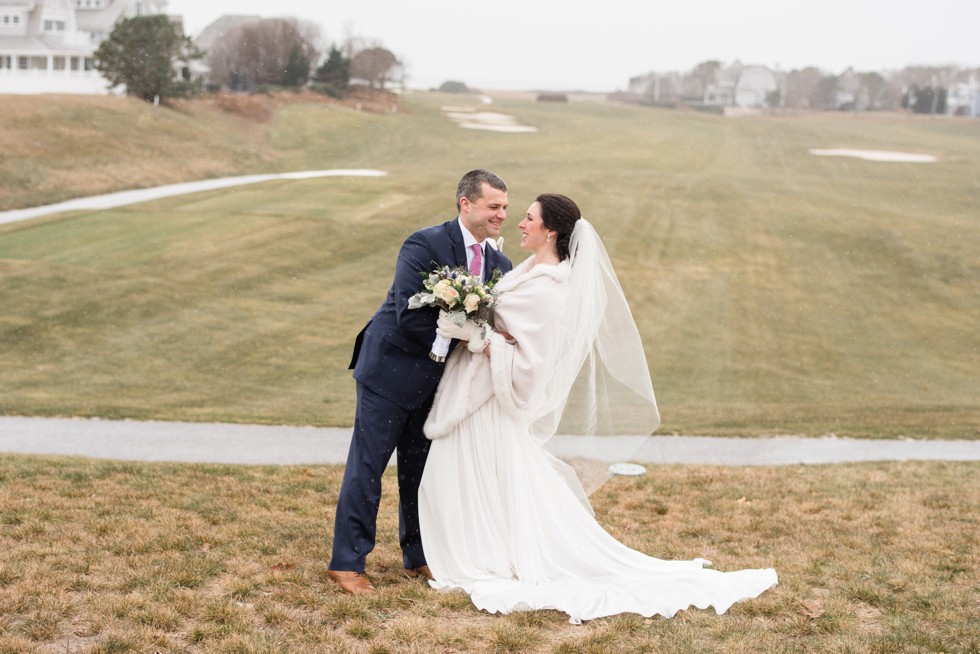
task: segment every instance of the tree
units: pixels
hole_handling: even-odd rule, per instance
[[[721,71],[721,62],[717,60],[708,60],[698,64],[684,77],[683,84],[683,96],[689,98],[703,100],[706,92],[709,86],[715,83],[718,71]]]
[[[171,97],[184,97],[196,92],[196,85],[189,80],[176,78],[175,63],[181,62],[186,66],[191,60],[200,59],[203,55],[183,32],[177,23],[162,14],[121,19],[95,52],[96,68],[110,82],[110,88],[125,86],[128,95],[136,96],[148,101],[161,100]]]
[[[314,80],[339,94],[346,92],[349,86],[351,64],[351,60],[345,56],[335,45],[330,51],[328,57],[315,73]]]
[[[943,88],[935,88],[931,86],[920,87],[914,83],[908,91],[904,99],[903,106],[912,109],[914,113],[927,114],[945,113],[946,107],[947,91]]]
[[[294,45],[279,82],[281,85],[289,87],[301,87],[305,85],[309,78],[311,64],[310,60],[299,45]]]
[[[883,76],[876,72],[859,73],[859,78],[862,92],[866,98],[868,110],[874,110],[882,108],[883,98],[884,92],[887,86],[887,82]]]
[[[812,106],[811,99],[824,74],[815,67],[808,67],[801,70],[793,70],[787,76],[785,103],[786,107],[807,108]]]
[[[810,106],[814,108],[827,109],[838,109],[838,100],[837,96],[840,83],[840,77],[833,75],[826,75],[821,78],[809,96]]]
[[[361,51],[354,55],[351,61],[351,76],[367,81],[370,87],[384,89],[386,82],[392,80],[400,63],[392,52],[382,47],[373,47]]]
[[[469,88],[464,82],[451,80],[442,83],[439,87],[437,91],[448,93],[469,93]]]
[[[226,34],[213,45],[206,60],[211,69],[212,81],[236,90],[252,91],[259,86],[269,85],[299,86],[307,82],[311,62],[319,58],[315,45],[315,27],[293,19],[265,19],[244,25]]]

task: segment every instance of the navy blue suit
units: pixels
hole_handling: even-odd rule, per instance
[[[399,490],[399,532],[405,567],[414,568],[425,565],[418,525],[418,489],[429,447],[422,429],[445,365],[434,362],[428,356],[434,338],[438,312],[433,308],[408,310],[408,298],[423,289],[421,273],[443,265],[466,267],[466,254],[460,225],[454,220],[417,231],[406,239],[398,256],[393,283],[384,302],[356,339],[351,365],[357,385],[357,402],[353,434],[335,518],[331,570],[364,571],[366,557],[375,545],[376,521],[381,495],[381,476],[396,447]],[[495,267],[506,273],[512,266],[510,260],[489,246],[484,246],[484,279],[489,279]]]

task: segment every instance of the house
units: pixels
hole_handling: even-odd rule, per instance
[[[948,90],[946,101],[947,115],[973,117],[980,117],[980,78],[972,73],[968,82],[960,82],[952,84]]]
[[[784,95],[776,73],[762,65],[744,65],[737,61],[730,66],[717,70],[714,83],[708,85],[705,91],[704,98],[705,105],[728,107],[750,108],[769,107],[772,92],[779,92],[781,99]]]
[[[203,51],[208,52],[223,38],[242,27],[261,22],[261,16],[255,15],[223,15],[206,26],[193,40],[194,45]]]
[[[167,0],[0,0],[0,93],[11,94],[59,93],[78,94],[108,94],[108,83],[95,68],[93,53],[121,18],[164,13]]]
[[[737,60],[728,67],[720,68],[715,71],[714,82],[707,85],[704,92],[704,104],[710,106],[735,106],[735,89],[743,68],[742,64]]]

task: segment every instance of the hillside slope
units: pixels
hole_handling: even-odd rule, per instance
[[[366,110],[387,110],[393,101],[391,94],[360,94],[343,103],[314,93],[285,93],[274,96],[208,96],[192,101],[177,101],[171,106],[155,106],[133,97],[48,95],[36,96],[0,95],[0,210],[47,204],[81,196],[231,175],[286,171],[277,164],[282,155],[270,141],[269,130],[275,116],[287,105],[301,103],[340,110],[359,104]]]
[[[280,181],[225,191],[206,192],[113,210],[52,217],[0,228],[0,413],[25,415],[66,415],[347,426],[352,419],[354,390],[347,368],[352,340],[386,293],[398,247],[410,230],[454,216],[453,188],[461,173],[480,165],[498,171],[511,186],[505,252],[519,261],[517,224],[537,192],[563,192],[574,198],[604,237],[641,331],[664,420],[661,433],[756,435],[778,433],[977,438],[980,434],[980,234],[980,121],[830,114],[736,119],[634,107],[578,103],[560,106],[499,97],[492,108],[539,130],[515,134],[459,129],[442,108],[476,99],[414,93],[395,112],[371,113],[324,104],[291,103],[256,121],[201,104],[166,116],[146,105],[129,106],[112,122],[104,116],[113,99],[50,100],[49,115],[67,115],[90,146],[72,145],[82,165],[58,153],[58,139],[37,128],[52,157],[27,157],[41,179],[73,180],[100,164],[115,169],[115,183],[163,183],[201,174],[359,167],[386,169],[388,177]],[[810,148],[901,150],[938,156],[933,164],[897,164],[812,156]],[[106,142],[123,133],[131,145],[149,124],[155,134],[160,163],[142,168],[130,152]],[[197,165],[182,156],[187,149],[198,153]]]

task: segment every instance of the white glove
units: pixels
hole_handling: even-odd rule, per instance
[[[489,329],[481,327],[479,333],[468,341],[467,347],[471,352],[476,354],[484,352],[487,346]]]
[[[481,351],[485,348],[486,339],[484,327],[469,319],[465,320],[462,325],[457,325],[449,316],[445,311],[441,311],[437,324],[437,334],[443,337],[468,341],[471,351]],[[479,349],[472,349],[477,346]]]

